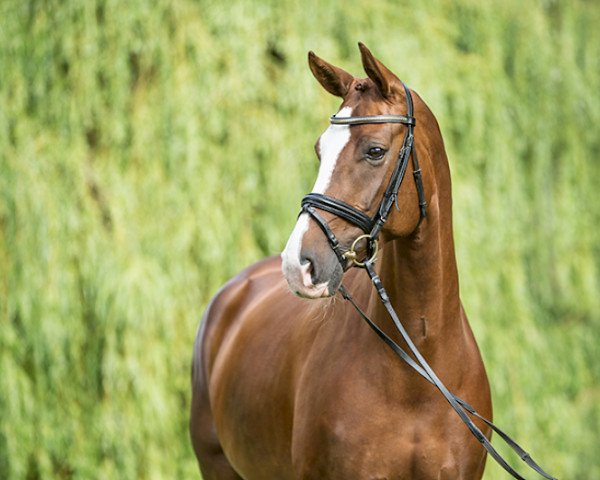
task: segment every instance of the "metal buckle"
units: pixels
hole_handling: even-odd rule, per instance
[[[351,261],[354,265],[360,267],[364,267],[367,262],[374,263],[376,259],[378,252],[378,240],[373,238],[368,234],[363,234],[355,239],[352,244],[349,250],[345,252],[342,256],[344,258]],[[355,249],[358,242],[363,239],[370,239],[368,245],[372,246],[372,253],[371,257],[363,262],[359,262],[357,259],[358,254]]]

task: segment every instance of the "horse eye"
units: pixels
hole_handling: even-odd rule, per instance
[[[367,153],[367,157],[372,160],[379,160],[385,155],[386,151],[386,150],[380,147],[373,147],[369,149]]]

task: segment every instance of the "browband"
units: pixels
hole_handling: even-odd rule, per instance
[[[336,117],[335,115],[330,117],[330,123],[336,125],[352,125],[371,124],[394,123],[416,126],[416,122],[415,118],[411,116],[397,115],[377,115],[363,116],[341,117]]]

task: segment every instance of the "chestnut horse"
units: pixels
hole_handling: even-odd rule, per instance
[[[190,432],[204,480],[315,479],[481,479],[485,463],[485,451],[436,389],[398,359],[360,318],[350,304],[335,296],[344,277],[345,288],[388,336],[404,345],[365,273],[341,263],[317,221],[302,212],[280,258],[271,257],[253,265],[227,283],[213,299],[204,316],[194,347]],[[383,228],[377,269],[393,305],[417,347],[449,389],[475,407],[484,417],[491,418],[492,410],[489,386],[481,356],[460,300],[452,227],[452,205],[449,167],[438,123],[426,104],[414,93],[414,116],[419,123],[413,141],[420,162],[428,216],[421,218],[416,182],[403,181],[395,199],[396,204]],[[313,192],[336,198],[374,217],[392,176],[408,125],[399,123],[330,125],[315,145],[321,163]],[[343,99],[338,116],[405,115],[408,100],[402,82],[360,43],[363,67],[369,78],[357,78],[309,52],[309,67],[320,84],[329,92]],[[320,212],[345,251],[363,231],[349,221],[327,212]],[[406,178],[412,178],[413,165],[407,165]],[[476,420],[488,438],[491,430]],[[366,256],[366,244],[358,249]]]

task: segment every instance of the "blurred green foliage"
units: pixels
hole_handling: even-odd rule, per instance
[[[187,436],[191,347],[200,316],[208,299],[224,281],[247,264],[280,251],[293,225],[301,196],[310,190],[318,166],[311,147],[339,103],[319,87],[307,69],[305,54],[310,49],[359,76],[361,69],[356,43],[359,39],[426,100],[440,121],[453,171],[455,232],[463,298],[489,371],[498,423],[525,445],[555,476],[571,479],[600,478],[600,316],[599,312],[600,218],[598,191],[600,184],[600,5],[581,0],[479,2],[475,1],[230,1],[5,0],[0,7],[0,479],[150,479],[197,478],[197,469]],[[490,460],[486,480],[508,478]]]

